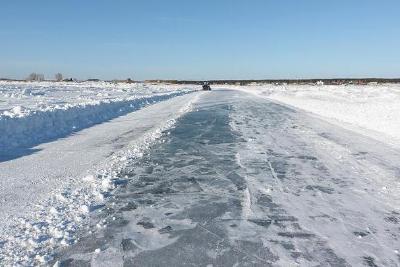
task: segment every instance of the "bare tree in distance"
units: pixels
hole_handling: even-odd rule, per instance
[[[26,80],[29,81],[35,81],[37,78],[37,74],[35,73],[31,73],[27,78]]]
[[[26,80],[29,81],[44,81],[44,76],[43,74],[31,73]]]
[[[59,82],[63,80],[63,75],[60,73],[56,73],[55,75],[55,79],[58,83]]]
[[[44,81],[44,74],[37,74],[37,78],[36,81]]]

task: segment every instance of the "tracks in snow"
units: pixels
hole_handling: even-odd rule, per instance
[[[88,233],[75,245],[59,253],[59,261],[70,264],[99,263],[105,260],[136,266],[167,265],[206,265],[231,266],[236,264],[246,266],[291,265],[289,264],[342,266],[355,265],[380,265],[395,266],[400,262],[397,253],[399,212],[392,207],[399,202],[394,193],[383,194],[373,186],[373,169],[381,170],[381,176],[388,181],[397,168],[393,163],[395,155],[380,158],[382,165],[371,155],[361,153],[370,146],[372,141],[273,103],[242,93],[226,90],[207,93],[197,105],[195,110],[180,119],[173,130],[165,135],[162,142],[152,147],[141,160],[128,166],[122,174],[128,181],[117,190],[115,195],[105,207],[94,214],[92,233]],[[338,140],[348,140],[349,136],[354,144],[350,147],[343,146]],[[95,227],[98,222],[102,225],[99,229]],[[367,171],[367,162],[371,165]]]

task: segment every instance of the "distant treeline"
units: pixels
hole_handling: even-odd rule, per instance
[[[150,83],[158,83],[181,84],[196,84],[200,85],[205,82],[209,82],[211,84],[221,84],[238,85],[261,84],[265,83],[272,84],[315,84],[323,82],[323,84],[329,85],[346,84],[358,84],[381,83],[400,83],[400,78],[394,78],[390,79],[382,78],[336,78],[332,79],[271,79],[249,80],[146,80],[143,82]],[[136,82],[129,78],[125,80],[113,80],[107,82],[122,83],[131,83]],[[58,78],[57,80],[66,82],[79,81],[71,78],[66,79]],[[4,78],[0,78],[1,81],[27,81],[25,80],[19,80]],[[89,79],[85,81],[103,81],[100,79]]]
[[[343,78],[338,79],[336,78],[334,79],[272,79],[250,80],[206,80],[211,84],[219,84],[242,85],[246,85],[259,83],[282,84],[315,84],[321,82],[325,84],[329,84],[333,85],[338,84],[357,84],[380,83],[400,83],[400,78],[391,79],[379,78],[364,78],[360,79],[356,78]],[[201,84],[205,81],[191,80],[152,80],[147,82],[161,83],[184,84]]]

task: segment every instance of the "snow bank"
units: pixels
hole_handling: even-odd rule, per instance
[[[73,132],[136,110],[144,106],[186,93],[191,91],[182,87],[170,87],[166,88],[156,87],[150,88],[143,84],[127,85],[116,85],[103,83],[75,84],[38,83],[34,84],[28,83],[4,83],[0,84],[0,102],[3,109],[0,113],[0,151],[12,150],[17,147],[26,147],[69,134]]]
[[[90,213],[102,207],[107,199],[111,198],[118,185],[124,183],[125,179],[124,170],[134,161],[141,157],[148,148],[158,142],[162,142],[162,136],[169,129],[173,127],[179,117],[191,110],[194,103],[200,95],[195,95],[185,103],[170,117],[135,140],[129,143],[127,148],[116,152],[102,164],[100,169],[93,170],[82,178],[78,177],[71,177],[71,179],[80,179],[79,186],[72,186],[73,182],[51,193],[51,197],[46,201],[42,203],[31,213],[17,219],[13,231],[4,235],[0,234],[0,264],[8,265],[25,266],[47,265],[53,258],[55,250],[64,247],[74,244],[77,240],[78,232],[90,225]],[[101,221],[96,227],[101,228],[106,227],[106,221]]]
[[[286,104],[311,112],[324,118],[328,118],[329,121],[387,143],[398,145],[400,141],[400,85],[394,84],[386,85],[367,85],[363,86],[351,85],[328,86],[298,85],[265,85],[237,87],[237,89],[242,90],[276,101]]]

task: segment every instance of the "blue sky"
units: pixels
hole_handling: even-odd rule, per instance
[[[400,77],[400,1],[396,0],[238,0],[118,0],[110,1],[95,0],[24,1],[0,0],[0,77],[24,78],[31,72],[43,73],[51,79],[57,71],[69,77],[111,79],[115,78],[154,79],[231,79],[349,77]]]

